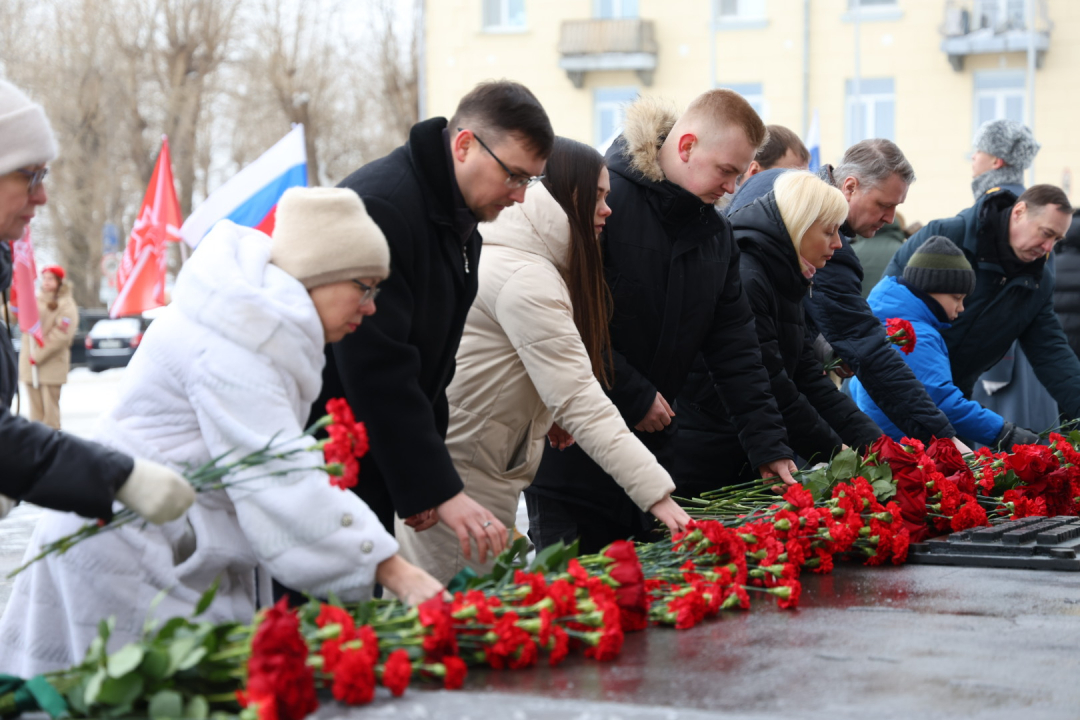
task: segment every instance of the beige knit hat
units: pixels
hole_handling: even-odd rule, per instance
[[[366,277],[384,279],[390,274],[390,253],[384,234],[368,214],[362,201],[354,191],[343,188],[297,188],[288,189],[278,201],[270,261],[297,279],[309,290],[322,285]]]
[[[48,120],[42,107],[32,101],[18,88],[9,82],[0,79],[0,176],[20,168],[52,161],[57,155],[57,144]]]

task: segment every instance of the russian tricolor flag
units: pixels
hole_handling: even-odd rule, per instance
[[[809,167],[808,168],[810,172],[817,173],[821,165],[820,134],[820,127],[819,114],[816,108],[813,113],[811,122],[805,140],[805,144],[810,155]]]
[[[298,124],[290,133],[210,195],[185,221],[180,231],[182,239],[194,248],[218,220],[228,219],[241,226],[253,227],[269,234],[273,231],[276,205],[283,193],[290,187],[307,185],[306,153],[303,126]]]

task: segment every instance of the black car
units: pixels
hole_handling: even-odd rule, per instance
[[[73,367],[77,365],[84,365],[87,361],[85,352],[87,335],[91,329],[99,320],[107,319],[109,315],[107,309],[87,309],[79,308],[79,325],[73,338],[71,349],[71,363]]]
[[[94,373],[110,368],[126,367],[142,340],[143,334],[150,323],[150,319],[139,316],[130,316],[113,319],[105,318],[97,321],[86,336],[84,343],[87,367]]]

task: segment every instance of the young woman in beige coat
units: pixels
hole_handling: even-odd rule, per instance
[[[50,266],[43,269],[40,275],[40,286],[36,297],[44,345],[39,345],[30,334],[24,333],[21,344],[19,374],[30,402],[31,420],[42,422],[55,429],[60,430],[60,394],[62,385],[66,383],[71,361],[71,344],[78,326],[78,312],[70,284],[64,282],[65,272],[60,266]]]
[[[529,190],[523,203],[504,210],[496,222],[482,227],[483,247],[479,269],[479,287],[457,355],[456,374],[447,392],[450,416],[446,443],[469,496],[487,508],[509,528],[513,525],[521,492],[532,482],[542,457],[545,435],[562,448],[574,441],[613,476],[642,511],[649,511],[673,531],[683,530],[690,517],[671,499],[674,483],[652,454],[637,440],[604,390],[612,373],[603,360],[610,349],[608,326],[609,293],[603,274],[599,234],[611,212],[606,203],[611,181],[602,158],[592,147],[557,137],[543,183]],[[397,519],[396,533],[403,555],[445,583],[466,566],[481,574],[491,570],[491,561],[481,564],[466,555],[468,538],[459,538],[442,523],[418,533]]]

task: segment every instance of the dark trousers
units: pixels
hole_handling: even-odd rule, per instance
[[[671,475],[676,485],[676,496],[684,498],[697,497],[703,492],[755,479],[758,475],[757,469],[752,467],[738,439],[691,425],[685,421],[681,424],[674,441],[675,459]]]
[[[640,541],[650,540],[649,533],[643,532],[640,525],[623,525],[586,506],[528,492],[525,495],[529,519],[529,537],[538,551],[559,541],[569,544],[576,539],[580,541],[579,549],[581,554],[595,554],[616,540],[633,538]]]

